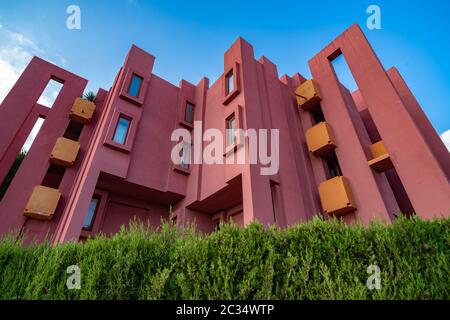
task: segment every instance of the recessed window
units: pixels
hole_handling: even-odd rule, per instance
[[[51,109],[58,96],[63,86],[63,83],[53,79],[51,79],[48,83],[37,102],[39,104],[44,106]]]
[[[236,139],[235,130],[236,129],[235,116],[233,113],[226,121],[226,139],[227,147],[236,143]]]
[[[181,152],[181,161],[180,166],[184,169],[189,169],[190,165],[191,151],[191,145],[188,143],[184,143]]]
[[[185,116],[185,121],[188,123],[193,124],[194,116],[194,107],[195,107],[192,103],[188,102],[186,103]]]
[[[99,204],[100,200],[100,196],[94,195],[94,196],[91,200],[89,206],[88,211],[83,224],[83,229],[86,230],[91,230],[93,225],[94,220]]]
[[[133,97],[138,97],[141,87],[143,80],[143,78],[134,74],[133,74],[128,92],[129,95]]]
[[[124,116],[120,116],[118,121],[114,135],[113,141],[119,144],[125,144],[131,120],[128,118]]]
[[[325,121],[325,118],[322,109],[320,105],[318,105],[318,106],[310,111],[313,117],[315,125]]]
[[[233,71],[232,71],[228,73],[225,78],[226,78],[226,95],[227,95],[234,91],[234,76]]]
[[[342,176],[343,175],[335,152],[334,151],[328,156],[327,156],[325,160],[327,168],[328,168],[328,179],[331,179],[338,176]]]

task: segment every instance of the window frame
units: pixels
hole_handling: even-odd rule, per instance
[[[182,154],[182,163],[180,163],[180,166],[184,169],[189,170],[190,168],[191,162],[190,164],[192,148],[192,144],[190,144],[186,142],[183,143]],[[188,162],[187,163],[183,163],[183,160],[185,160],[185,157],[187,157]],[[188,153],[187,151],[188,156],[184,156],[186,155],[185,151],[188,150]]]
[[[234,98],[238,96],[241,90],[240,75],[240,66],[238,62],[234,62],[231,67],[225,70],[226,72],[223,74],[222,79],[222,87],[223,103],[224,105],[228,105]],[[233,87],[231,91],[228,84],[229,75],[232,74],[233,76]]]
[[[178,164],[173,164],[173,170],[179,173],[186,175],[190,175],[191,169],[191,164],[193,163],[188,163],[187,165],[183,165],[182,163]],[[192,160],[192,143],[183,142],[183,147],[181,151],[179,151],[183,153],[181,155],[183,160],[184,157],[185,147],[185,146],[189,146],[189,160]]]
[[[89,228],[86,228],[84,224],[85,221],[89,212],[90,211],[87,212],[83,222],[82,231],[92,232],[99,210],[100,205],[102,200],[102,196],[96,193],[95,192],[91,199],[89,205],[90,205],[93,200],[96,199],[97,201],[97,203],[93,213],[92,218],[90,222]],[[89,210],[90,206],[88,209]]]
[[[225,132],[226,134],[226,144],[227,148],[235,144],[236,144],[237,140],[236,131],[236,116],[234,112],[226,118]],[[230,126],[231,122],[233,125],[233,127]],[[232,141],[228,140],[230,139],[234,139]]]
[[[120,98],[121,98],[138,106],[142,106],[143,105],[148,85],[148,77],[146,77],[142,74],[130,68],[123,69],[123,78],[120,90]],[[128,93],[131,87],[133,76],[140,77],[142,79],[137,98]]]
[[[130,153],[134,142],[140,117],[140,114],[136,108],[136,112],[125,111],[120,109],[115,109],[109,124],[104,140],[104,145],[119,151],[126,153]],[[125,144],[121,144],[114,141],[114,138],[119,119],[122,116],[129,119],[130,123],[125,140]]]
[[[95,189],[91,198],[91,201],[94,196],[99,196],[100,198],[96,209],[97,209],[93,218],[92,226],[91,230],[87,230],[81,227],[80,237],[85,239],[90,237],[94,237],[98,233],[100,232],[106,213],[107,206],[109,202],[109,193],[105,190],[99,189]],[[83,222],[84,225],[84,219]]]
[[[117,144],[122,145],[126,145],[127,143],[127,139],[128,139],[131,126],[132,122],[132,118],[128,116],[121,113],[117,119],[114,131],[112,141]],[[115,140],[117,132],[120,122],[123,119],[128,121],[128,127],[127,125],[125,136],[122,143]]]
[[[225,75],[225,95],[227,96],[232,92],[233,92],[235,88],[234,83],[234,77],[235,77],[233,68]],[[231,88],[230,86],[231,84]]]
[[[195,108],[195,104],[186,99],[185,104],[184,121],[189,124],[192,125],[194,124],[194,118]],[[187,119],[188,111],[188,106],[192,106],[192,111],[191,113],[192,121],[190,121]]]
[[[127,94],[134,98],[138,99],[141,93],[142,89],[143,81],[144,83],[144,78],[141,76],[134,72],[132,72],[128,87]],[[130,91],[132,87],[133,83],[134,78],[135,79],[137,78],[140,80],[138,89],[136,95],[133,95]]]
[[[240,147],[244,146],[245,137],[243,130],[244,130],[243,125],[242,119],[243,111],[243,107],[240,105],[235,105],[229,110],[225,118],[224,125],[224,132],[225,138],[223,142],[224,152],[224,157],[226,157],[237,151]],[[234,140],[232,144],[228,144],[228,135],[227,131],[229,120],[234,117]]]

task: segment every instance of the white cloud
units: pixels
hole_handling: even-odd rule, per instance
[[[45,51],[41,48],[30,38],[23,34],[12,31],[3,25],[0,20],[0,104],[14,85],[28,64],[31,60],[33,56],[45,56]],[[62,57],[58,57],[64,67],[66,64],[66,60]],[[50,93],[51,97],[55,93]]]
[[[0,102],[1,102],[13,86],[31,59],[34,54],[38,53],[37,47],[31,40],[20,34],[12,32],[2,26],[0,30]]]
[[[450,153],[450,129],[446,131],[441,134],[441,138],[445,145],[449,151]]]

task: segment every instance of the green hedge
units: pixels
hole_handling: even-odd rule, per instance
[[[46,244],[26,247],[9,239],[0,240],[0,299],[7,299],[434,299],[450,299],[449,279],[450,241],[449,233],[450,219],[428,222],[417,219],[408,220],[400,218],[391,227],[376,222],[367,229],[360,226],[348,226],[336,221],[323,221],[319,219],[284,230],[273,228],[265,229],[255,223],[244,229],[225,224],[221,230],[208,236],[199,235],[191,228],[181,229],[165,224],[156,233],[137,225],[131,226],[131,231],[123,230],[111,239],[100,238],[82,243],[72,243],[52,247]],[[377,264],[381,270],[381,290],[369,290],[366,286],[368,265]],[[66,289],[67,269],[71,265],[78,265],[81,270],[81,290],[70,290]]]

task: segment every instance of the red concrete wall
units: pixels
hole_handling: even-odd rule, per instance
[[[153,74],[154,57],[136,46],[132,46],[109,91],[99,90],[93,122],[84,127],[80,138],[81,150],[75,166],[67,170],[60,186],[63,195],[52,221],[44,222],[28,219],[23,216],[23,210],[33,187],[40,184],[49,165],[48,156],[57,137],[62,136],[69,122],[68,113],[76,97],[81,96],[87,81],[35,57],[0,107],[0,180],[5,176],[38,116],[45,116],[47,120],[0,206],[0,235],[12,229],[21,229],[41,241],[48,235],[54,243],[83,239],[101,233],[112,234],[135,218],[156,228],[162,219],[173,219],[180,225],[194,223],[201,232],[212,232],[217,222],[231,220],[242,227],[255,220],[267,225],[276,224],[283,227],[308,220],[322,211],[318,190],[319,184],[328,179],[323,159],[311,154],[306,147],[305,132],[315,124],[312,116],[297,106],[294,91],[306,79],[298,74],[279,78],[276,66],[265,56],[255,60],[253,47],[240,37],[224,55],[224,73],[210,85],[209,79],[203,78],[196,85],[182,79],[176,86]],[[322,92],[321,106],[326,120],[333,129],[337,144],[336,153],[344,176],[348,178],[356,199],[357,211],[343,217],[346,222],[362,221],[366,225],[375,218],[390,222],[409,202],[421,217],[428,218],[449,214],[449,155],[412,94],[396,69],[385,71],[359,28],[352,26],[309,61],[311,71]],[[192,164],[189,170],[180,170],[170,161],[171,149],[176,144],[169,139],[174,129],[185,128],[200,136],[208,129],[216,129],[224,134],[226,119],[233,112],[237,115],[238,127],[244,129],[278,129],[280,136],[280,171],[272,176],[260,175],[260,164]],[[380,139],[384,140],[395,166],[395,174],[374,172],[367,163],[371,158],[370,145]],[[360,89],[352,94],[339,83],[331,62],[337,53],[343,53]],[[35,103],[51,76],[63,80],[65,84],[53,108],[49,110]],[[112,139],[119,114],[124,114],[132,118],[130,133],[124,146],[113,144]],[[101,203],[92,231],[83,230],[82,225],[93,194],[101,195]],[[195,105],[194,120],[203,122],[198,132],[182,121],[187,100]],[[144,78],[142,90],[137,98],[129,97],[127,91],[133,72]],[[225,75],[234,69],[238,91],[225,96]],[[249,151],[247,137],[232,155],[240,155]],[[209,144],[202,141],[202,148]]]

